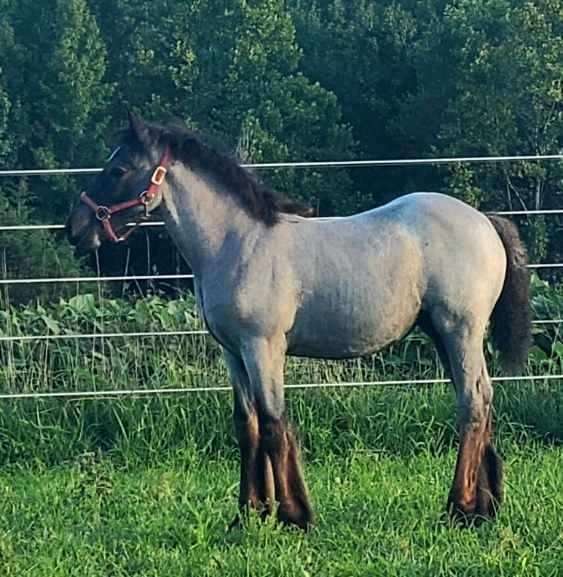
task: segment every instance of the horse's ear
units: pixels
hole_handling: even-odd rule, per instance
[[[148,128],[142,118],[131,111],[128,112],[130,134],[141,144],[145,147],[148,147],[150,144],[150,136]]]

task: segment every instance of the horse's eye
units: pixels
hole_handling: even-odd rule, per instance
[[[127,169],[121,166],[115,166],[117,167],[112,167],[109,172],[109,176],[116,178],[121,178],[127,171]]]

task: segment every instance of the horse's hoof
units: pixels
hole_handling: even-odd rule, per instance
[[[242,529],[244,525],[244,522],[241,515],[237,514],[232,521],[228,524],[227,528],[227,532],[232,532],[236,530]]]
[[[448,519],[450,524],[456,527],[465,528],[477,527],[487,520],[487,517],[478,513],[475,508],[469,509],[455,502],[451,499],[448,500],[447,509]]]
[[[470,505],[464,504],[457,498],[453,490],[448,500],[447,509],[450,519],[459,526],[466,527],[475,527],[480,525],[485,521],[494,519],[498,513],[503,496],[503,463],[492,446],[488,445],[485,449],[478,473],[475,496]]]
[[[282,524],[289,526],[295,526],[306,532],[310,531],[314,525],[314,517],[312,511],[308,508],[286,507],[280,506],[277,513],[278,519]]]
[[[469,507],[463,505],[455,501],[450,497],[447,504],[447,511],[450,523],[458,527],[465,528],[478,527],[485,522],[493,520],[496,514],[498,508],[498,504],[491,494],[479,488],[476,501]]]

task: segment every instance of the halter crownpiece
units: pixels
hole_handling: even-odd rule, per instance
[[[163,154],[158,165],[153,172],[150,181],[148,188],[142,191],[136,198],[109,206],[99,205],[85,192],[81,192],[80,201],[90,208],[94,213],[97,220],[99,221],[110,241],[117,243],[124,242],[141,223],[137,223],[121,236],[118,236],[111,223],[111,219],[113,215],[138,206],[143,206],[145,211],[145,218],[148,217],[148,205],[157,195],[160,187],[164,182],[171,160],[170,152],[167,148]]]

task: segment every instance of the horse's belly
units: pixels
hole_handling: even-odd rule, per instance
[[[293,328],[287,335],[288,355],[333,359],[358,357],[373,353],[398,340],[408,332],[416,321],[420,308],[418,302],[412,301],[409,305],[393,311],[379,310],[374,306],[371,311],[344,312],[343,310],[329,311],[313,315],[297,315]]]
[[[290,337],[287,355],[294,356],[328,359],[342,359],[359,357],[371,354],[383,348],[388,344],[400,338],[400,336],[395,336],[387,338],[358,338],[357,335],[352,335],[348,338],[334,338],[329,335],[324,335],[322,339],[317,338],[313,339],[305,337],[301,338]]]

